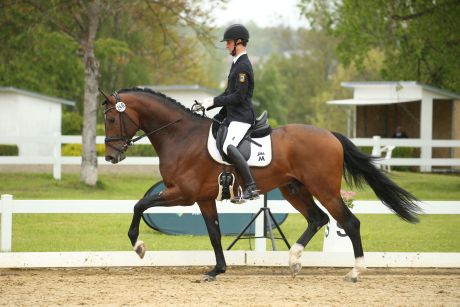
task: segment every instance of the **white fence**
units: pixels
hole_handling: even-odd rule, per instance
[[[12,228],[13,214],[24,213],[90,213],[99,214],[122,213],[132,213],[135,200],[13,200],[11,195],[2,195],[0,207],[1,216],[1,242],[0,267],[74,267],[97,266],[138,266],[159,265],[163,266],[180,265],[213,265],[215,260],[213,251],[164,251],[148,252],[143,260],[138,259],[134,252],[77,252],[55,253],[10,253],[12,244]],[[373,253],[365,253],[368,267],[460,267],[460,253]],[[287,265],[287,252],[266,252],[266,238],[256,238],[255,251],[225,251],[226,257],[229,265],[257,265],[278,266]],[[353,252],[347,253],[305,252],[302,257],[302,261],[305,266],[353,266]],[[460,214],[460,201],[428,201],[420,204],[425,214]],[[244,205],[237,205],[226,202],[218,202],[218,213],[256,213],[263,205],[263,197],[258,200]],[[379,201],[355,201],[354,212],[360,214],[391,214],[390,210]],[[151,208],[145,212],[149,213],[190,213],[201,214],[196,204],[189,207],[163,207]],[[273,213],[299,213],[292,206],[285,201],[275,201],[270,200],[267,205]],[[256,236],[263,236],[263,215],[259,215],[255,222]]]
[[[0,156],[0,164],[9,165],[30,165],[32,164],[53,165],[53,176],[56,180],[61,178],[61,165],[81,165],[81,157],[61,156],[61,144],[82,144],[81,136],[63,136],[57,135],[45,137],[41,136],[29,137],[10,137],[0,136],[0,144],[37,143],[37,142],[54,144],[53,156],[46,157],[14,156]],[[460,148],[460,140],[436,140],[426,141],[419,139],[386,139],[378,137],[372,138],[359,138],[351,139],[355,145],[373,147],[373,153],[379,156],[383,146],[410,147],[451,148]],[[392,158],[381,160],[379,163],[390,166],[419,166],[426,170],[430,170],[432,166],[460,166],[460,158]],[[158,157],[129,157],[122,162],[123,165],[158,165],[159,161]],[[110,165],[103,157],[98,157],[98,165]],[[96,144],[104,144],[104,136],[96,136]],[[137,144],[150,144],[147,138],[140,140]]]

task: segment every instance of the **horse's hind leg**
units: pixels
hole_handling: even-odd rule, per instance
[[[301,183],[296,181],[280,188],[281,191],[285,199],[305,217],[308,223],[307,229],[305,231],[291,248],[290,253],[289,263],[293,277],[301,270],[301,255],[304,248],[321,227],[328,223],[329,218],[316,204],[312,196]]]
[[[364,256],[360,233],[360,221],[356,217],[344,203],[340,195],[333,197],[323,197],[319,196],[318,198],[321,203],[328,211],[331,215],[341,226],[349,237],[352,243],[355,257],[355,267],[345,276],[345,280],[355,282],[358,280],[358,275],[366,269],[364,262]]]

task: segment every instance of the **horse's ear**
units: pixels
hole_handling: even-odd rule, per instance
[[[105,104],[109,102],[110,101],[108,96],[98,87],[99,92],[105,97],[105,101],[101,104]]]

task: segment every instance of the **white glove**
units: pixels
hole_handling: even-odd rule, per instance
[[[199,101],[196,101],[200,104],[206,109],[214,105],[214,98],[212,97],[208,98],[206,98]]]

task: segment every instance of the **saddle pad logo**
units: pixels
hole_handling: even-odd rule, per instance
[[[265,161],[265,152],[258,152],[257,157],[258,157],[258,161]]]

